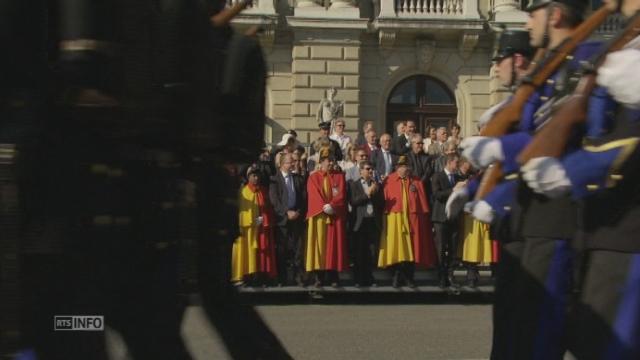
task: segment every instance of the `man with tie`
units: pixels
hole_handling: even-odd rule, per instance
[[[373,152],[379,148],[378,144],[378,140],[376,131],[373,129],[369,129],[365,134],[365,143],[361,145],[366,151],[368,156],[371,158]]]
[[[276,219],[276,260],[279,286],[286,284],[288,273],[293,275],[297,284],[302,286],[302,272],[303,250],[302,235],[304,227],[304,218],[306,211],[306,193],[304,189],[304,179],[299,175],[291,172],[293,163],[291,154],[283,154],[280,158],[280,167],[278,173],[272,177],[269,190],[269,196],[272,204]]]
[[[392,144],[390,135],[385,133],[380,138],[380,149],[375,150],[371,158],[374,164],[378,179],[376,179],[381,181],[394,171],[394,168],[398,160],[398,156],[392,153],[391,148]]]
[[[359,178],[349,182],[349,203],[355,216],[352,222],[352,228],[355,242],[354,247],[355,256],[354,277],[356,286],[371,286],[375,284],[372,271],[377,250],[382,223],[381,213],[383,209],[384,202],[383,193],[380,186],[373,180],[373,164],[367,160],[359,162],[358,167],[360,174]]]
[[[460,182],[456,174],[459,158],[455,153],[447,155],[444,170],[435,174],[432,179],[432,187],[434,203],[432,215],[432,220],[434,224],[436,236],[436,244],[439,260],[439,269],[438,273],[440,286],[444,288],[453,285],[453,262],[455,258],[459,224],[458,217],[447,219],[445,212],[445,205],[449,196],[453,190],[457,189],[465,184],[465,182]]]

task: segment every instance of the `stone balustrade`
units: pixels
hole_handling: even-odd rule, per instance
[[[445,19],[449,18],[458,19],[479,19],[480,17],[478,10],[478,0],[380,0],[381,8],[379,18],[396,18],[419,19]]]

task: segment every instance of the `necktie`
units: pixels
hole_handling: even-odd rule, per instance
[[[449,181],[452,186],[454,185],[454,176],[453,174],[449,174]]]
[[[386,152],[384,152],[385,160],[385,175],[389,174],[391,171],[391,164],[390,155],[388,151]]]

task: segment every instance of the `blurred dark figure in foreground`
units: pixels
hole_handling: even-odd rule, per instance
[[[230,247],[237,232],[236,181],[228,172],[236,163],[252,161],[260,152],[264,119],[265,62],[256,38],[235,34],[227,24],[247,3],[225,8],[225,2],[204,0],[110,1],[105,0],[5,1],[0,6],[3,41],[16,52],[2,58],[2,88],[0,94],[0,213],[0,262],[0,347],[8,355],[21,349],[32,351],[38,359],[106,359],[104,331],[54,331],[54,315],[103,315],[107,326],[120,333],[134,359],[190,359],[180,336],[180,323],[186,303],[179,295],[182,270],[193,260],[198,265],[196,278],[206,314],[219,332],[233,359],[290,358],[280,343],[252,308],[241,303],[228,281]],[[243,143],[231,142],[230,129],[229,123],[243,121]]]

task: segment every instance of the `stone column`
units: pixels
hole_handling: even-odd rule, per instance
[[[518,0],[494,0],[494,5],[492,10],[494,15],[494,22],[501,23],[505,23],[511,25],[524,24],[527,20],[527,14],[519,9],[520,6]]]
[[[314,8],[312,7],[318,8],[322,6],[319,3],[319,1],[309,0],[298,0],[296,4],[296,8]]]
[[[331,0],[331,4],[330,9],[350,8],[354,8],[355,6],[354,1],[352,0]]]
[[[519,5],[518,1],[512,0],[494,0],[493,12],[497,14],[497,13],[501,12],[514,11],[519,10]]]

